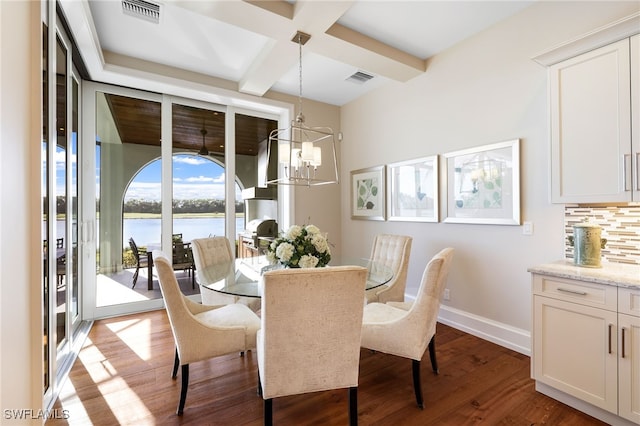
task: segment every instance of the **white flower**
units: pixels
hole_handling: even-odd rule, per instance
[[[284,262],[288,262],[291,258],[294,252],[294,246],[291,244],[287,242],[283,242],[277,247],[276,251],[276,255],[280,260]]]
[[[317,226],[313,225],[307,225],[305,229],[309,235],[314,236],[318,234],[320,234],[320,230]]]
[[[326,266],[331,259],[330,249],[326,235],[321,233],[317,226],[311,225],[302,226],[298,225],[292,225],[287,231],[282,233],[280,237],[276,238],[268,247],[266,259],[273,264],[278,262],[286,267],[302,267],[309,268]]]
[[[300,236],[302,232],[302,227],[298,225],[292,225],[285,234],[284,238],[291,241],[294,240]]]
[[[325,253],[329,248],[328,249],[328,244],[325,238],[320,234],[316,234],[312,236],[311,241],[315,248],[319,253]]]
[[[314,256],[310,255],[303,255],[300,260],[299,265],[302,268],[315,268],[318,263],[319,259]]]

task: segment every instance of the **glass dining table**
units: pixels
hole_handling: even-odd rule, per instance
[[[259,257],[244,259],[238,259],[234,261],[210,266],[196,270],[196,282],[202,287],[229,295],[259,298],[261,297],[260,278],[261,274],[269,270],[281,268],[281,266],[268,264]],[[384,264],[364,258],[333,258],[327,267],[343,265],[352,265],[366,267],[367,273],[366,290],[372,289],[388,283],[393,277],[393,270]]]

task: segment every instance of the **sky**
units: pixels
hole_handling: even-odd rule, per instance
[[[173,198],[177,200],[202,199],[225,199],[225,183],[224,168],[214,161],[201,156],[180,154],[173,156]],[[125,201],[133,199],[160,201],[161,160],[159,159],[150,163],[139,171],[130,184],[125,196]],[[56,195],[64,195],[64,171],[65,151],[57,146],[55,157],[56,171]],[[98,151],[96,160],[98,165],[96,180],[97,193],[99,193],[100,160]],[[236,200],[242,200],[240,187],[236,184]],[[76,165],[75,156],[70,159],[71,167],[75,169]],[[42,154],[43,162],[46,161],[46,152],[43,148]],[[46,181],[43,179],[42,183],[44,187]]]
[[[214,161],[197,155],[173,155],[173,198],[178,200],[201,199],[225,199],[225,182],[224,169]],[[135,176],[126,193],[125,200],[138,199],[160,201],[160,193],[161,161],[158,159],[145,167]],[[236,199],[241,199],[239,189],[236,184]]]

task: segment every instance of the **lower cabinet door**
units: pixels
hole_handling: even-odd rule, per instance
[[[620,314],[618,317],[620,338],[618,348],[619,346],[619,415],[635,423],[640,424],[640,317],[635,317],[630,315]]]
[[[618,414],[617,327],[617,312],[600,309],[536,295],[534,299],[534,379],[610,412]]]

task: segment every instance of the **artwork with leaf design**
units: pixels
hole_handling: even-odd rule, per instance
[[[520,218],[519,139],[511,140],[445,154],[447,174],[447,215],[445,222],[520,225]]]
[[[384,166],[379,166],[350,172],[351,173],[352,218],[357,219],[380,220],[384,220],[385,204],[385,170]]]

